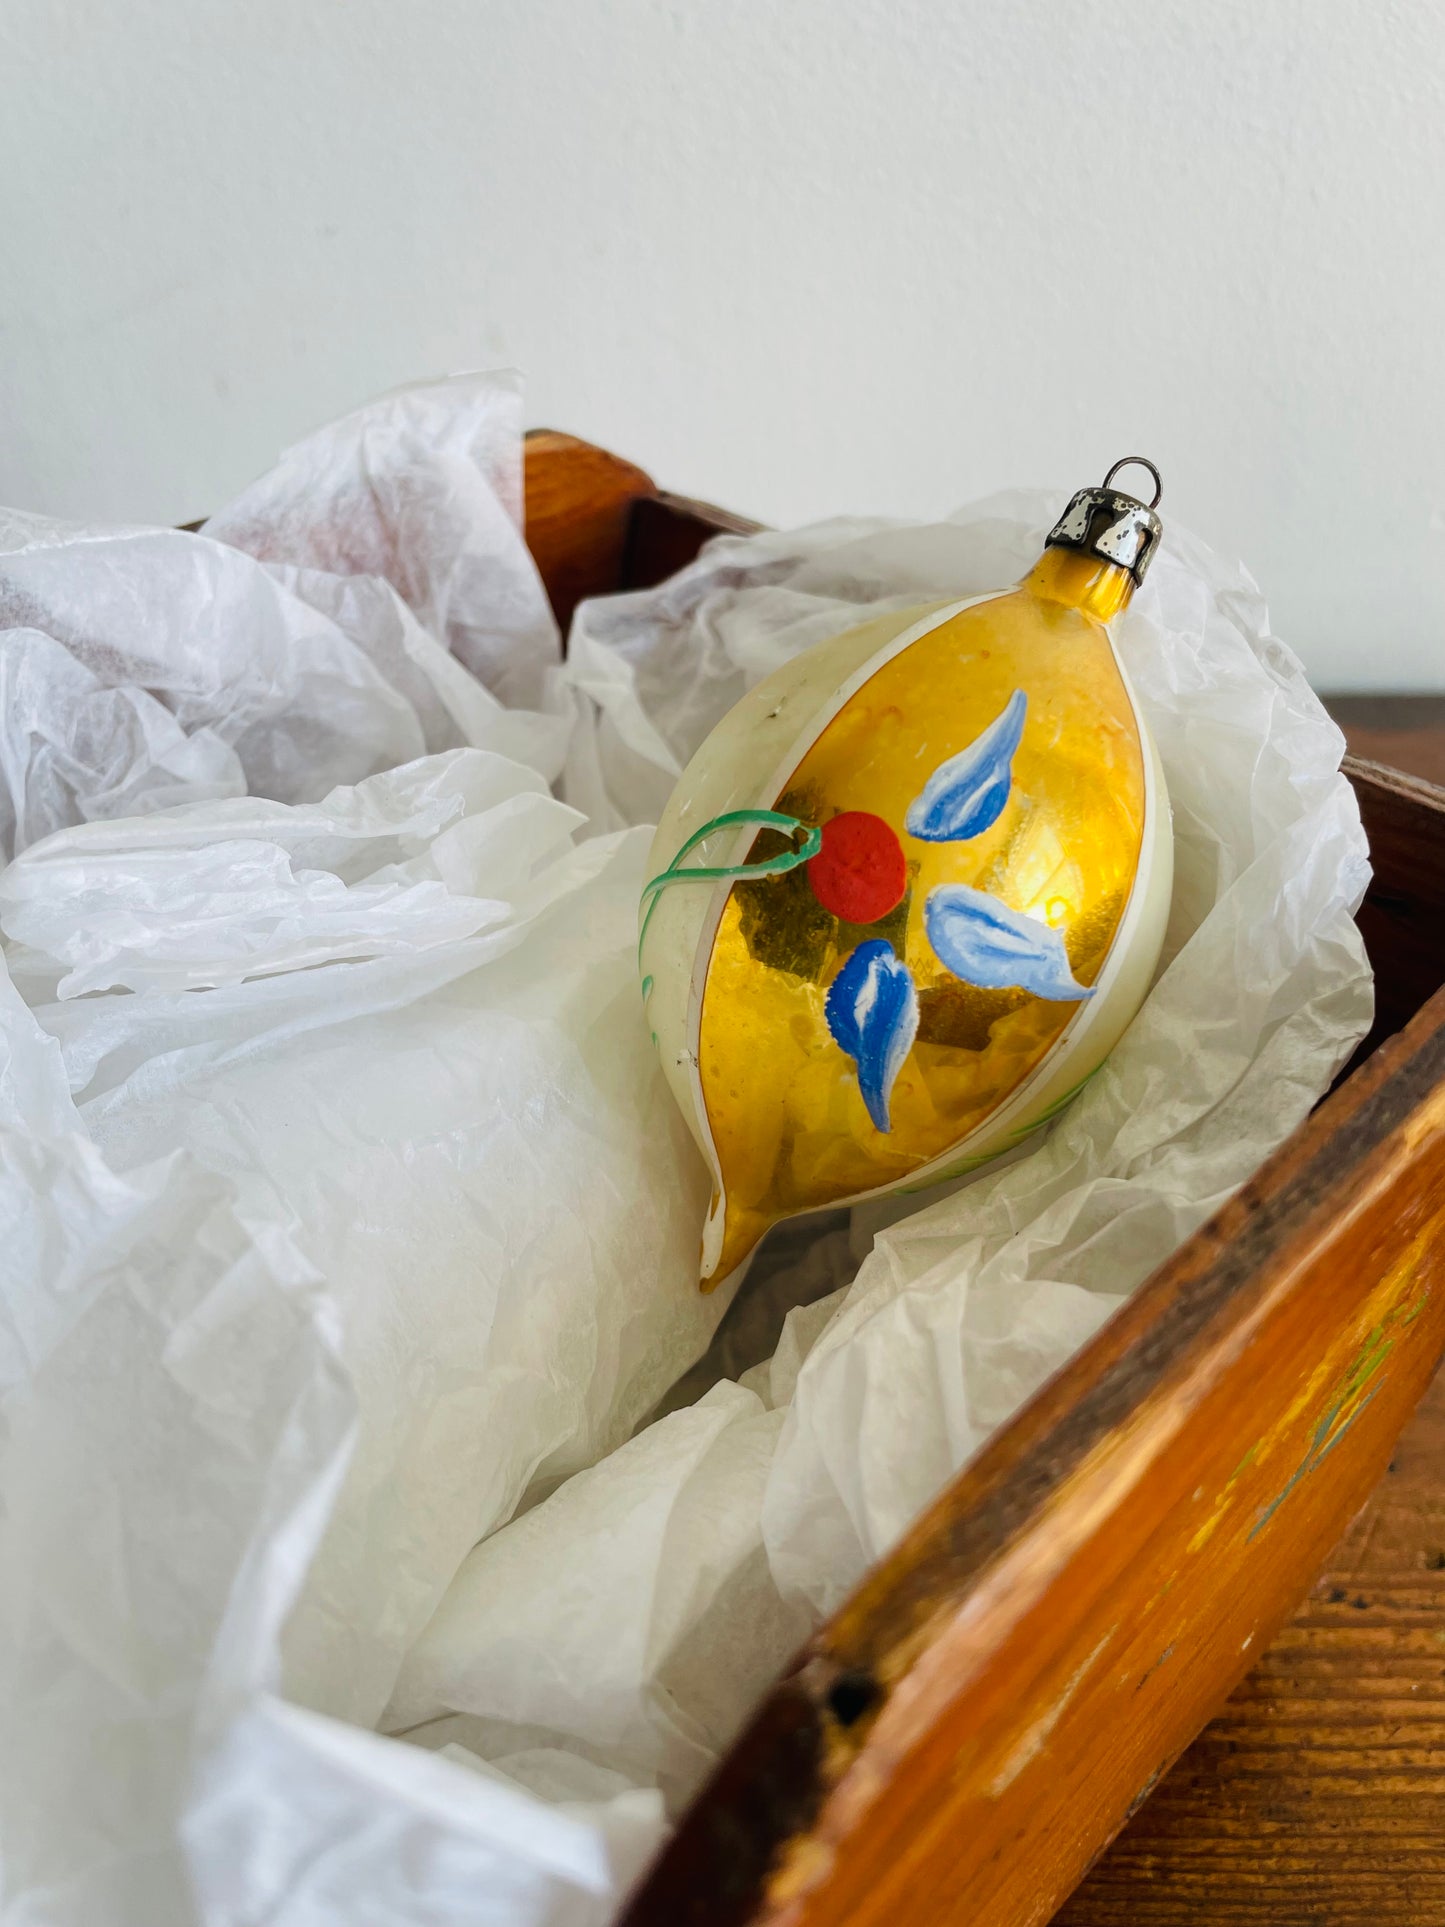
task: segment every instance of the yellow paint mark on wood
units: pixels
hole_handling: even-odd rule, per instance
[[[1296,1440],[1301,1423],[1309,1424],[1305,1453],[1282,1488],[1251,1525],[1247,1537],[1254,1540],[1294,1490],[1337,1445],[1378,1391],[1377,1375],[1384,1369],[1397,1342],[1423,1311],[1430,1295],[1429,1283],[1420,1288],[1419,1271],[1438,1226],[1432,1221],[1376,1286],[1353,1325],[1321,1359],[1298,1394],[1281,1413],[1270,1430],[1247,1451],[1188,1544],[1190,1553],[1200,1552],[1232,1511],[1245,1477]],[[1332,1380],[1330,1388],[1320,1411],[1321,1393]]]

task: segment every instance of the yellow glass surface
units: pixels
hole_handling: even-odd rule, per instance
[[[952,1150],[999,1110],[1087,1005],[963,984],[937,958],[922,924],[925,895],[940,883],[968,884],[1061,931],[1076,981],[1090,986],[1100,973],[1129,901],[1140,859],[1145,807],[1145,752],[1103,623],[1123,605],[1132,585],[1126,571],[1065,550],[1049,549],[1021,587],[944,621],[877,669],[811,743],[774,804],[809,825],[855,809],[879,815],[897,832],[907,861],[908,889],[896,911],[871,926],[842,925],[814,897],[806,869],[732,884],[708,964],[701,1009],[699,1065],[705,1107],[724,1182],[726,1229],[715,1277],[726,1276],[776,1220],[900,1181]],[[823,1007],[830,983],[855,946],[885,936],[912,972],[918,991],[920,1028],[892,1089],[890,1131],[875,1129],[861,1095],[856,1066],[830,1035]],[[970,745],[999,715],[1016,689],[1029,699],[1008,802],[994,825],[969,841],[928,842],[907,834],[904,816],[935,768]],[[764,830],[749,853],[755,861],[787,846],[781,831]]]

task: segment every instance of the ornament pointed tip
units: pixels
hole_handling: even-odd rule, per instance
[[[747,1209],[730,1208],[723,1193],[715,1193],[703,1235],[699,1268],[699,1290],[707,1295],[730,1279],[736,1271],[747,1263],[776,1219]]]

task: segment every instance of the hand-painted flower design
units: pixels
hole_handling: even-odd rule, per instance
[[[861,1093],[876,1130],[887,1133],[890,1128],[889,1104],[894,1083],[917,1033],[920,1006],[911,974],[884,940],[869,940],[852,952],[829,988],[825,1009],[829,1030],[844,1051],[855,1059]]]
[[[909,808],[904,823],[909,834],[931,842],[969,840],[981,834],[996,822],[1008,802],[1012,779],[1012,758],[1019,747],[1026,718],[1027,700],[1025,692],[1016,689],[998,717],[969,746],[939,766]]]
[[[1012,909],[988,893],[961,884],[941,884],[930,890],[924,905],[924,928],[935,954],[955,977],[983,989],[1020,988],[1050,1001],[1083,1001],[1095,993],[1074,979],[1062,935],[1042,920]],[[846,960],[826,995],[825,1016],[831,1035],[857,1065],[860,1090],[876,1130],[888,1132],[892,1087],[918,1030],[919,1006],[912,973],[886,940],[862,943]],[[980,835],[998,821],[1011,795],[1013,758],[1021,741],[1027,713],[1027,694],[1016,689],[996,719],[965,749],[938,766],[906,813],[906,831],[923,842],[964,841]],[[810,879],[819,902],[847,922],[877,921],[902,899],[907,863],[895,834],[881,818],[849,811],[823,826],[821,850],[810,861]]]
[[[907,892],[908,862],[902,843],[888,821],[868,811],[845,811],[818,827],[777,809],[743,809],[724,812],[692,832],[664,871],[644,886],[639,959],[661,891],[679,882],[753,880],[784,875],[805,865],[816,903],[842,926],[877,925],[899,907]],[[1095,992],[1074,979],[1062,935],[1051,926],[969,886],[943,883],[929,891],[923,909],[924,930],[939,960],[956,978],[984,989],[1019,988],[1048,1001],[1084,1001]],[[825,997],[825,1019],[832,1038],[856,1064],[860,1091],[875,1129],[888,1133],[892,1090],[919,1028],[919,1001],[912,973],[888,940],[874,937],[858,945],[842,964]],[[1020,745],[1027,715],[1026,693],[1015,689],[1004,708],[970,745],[938,767],[905,813],[906,832],[926,842],[966,841],[981,835],[999,820],[1012,794],[1012,760]],[[783,833],[786,847],[733,864],[686,864],[685,859],[717,832],[748,827]],[[654,985],[649,975],[642,980],[644,1001]]]
[[[1094,995],[1091,988],[1078,984],[1073,977],[1062,935],[1042,921],[1011,909],[989,894],[962,885],[946,884],[931,890],[924,905],[924,924],[932,947],[945,966],[963,981],[983,988],[1021,988],[1049,1001],[1081,1001]]]

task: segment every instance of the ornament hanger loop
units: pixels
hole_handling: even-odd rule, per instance
[[[1146,505],[1151,511],[1157,509],[1162,496],[1162,480],[1156,465],[1148,458],[1137,456],[1128,456],[1114,463],[1105,476],[1101,486],[1107,490],[1120,470],[1136,465],[1147,469],[1153,479],[1155,486],[1153,497]]]

